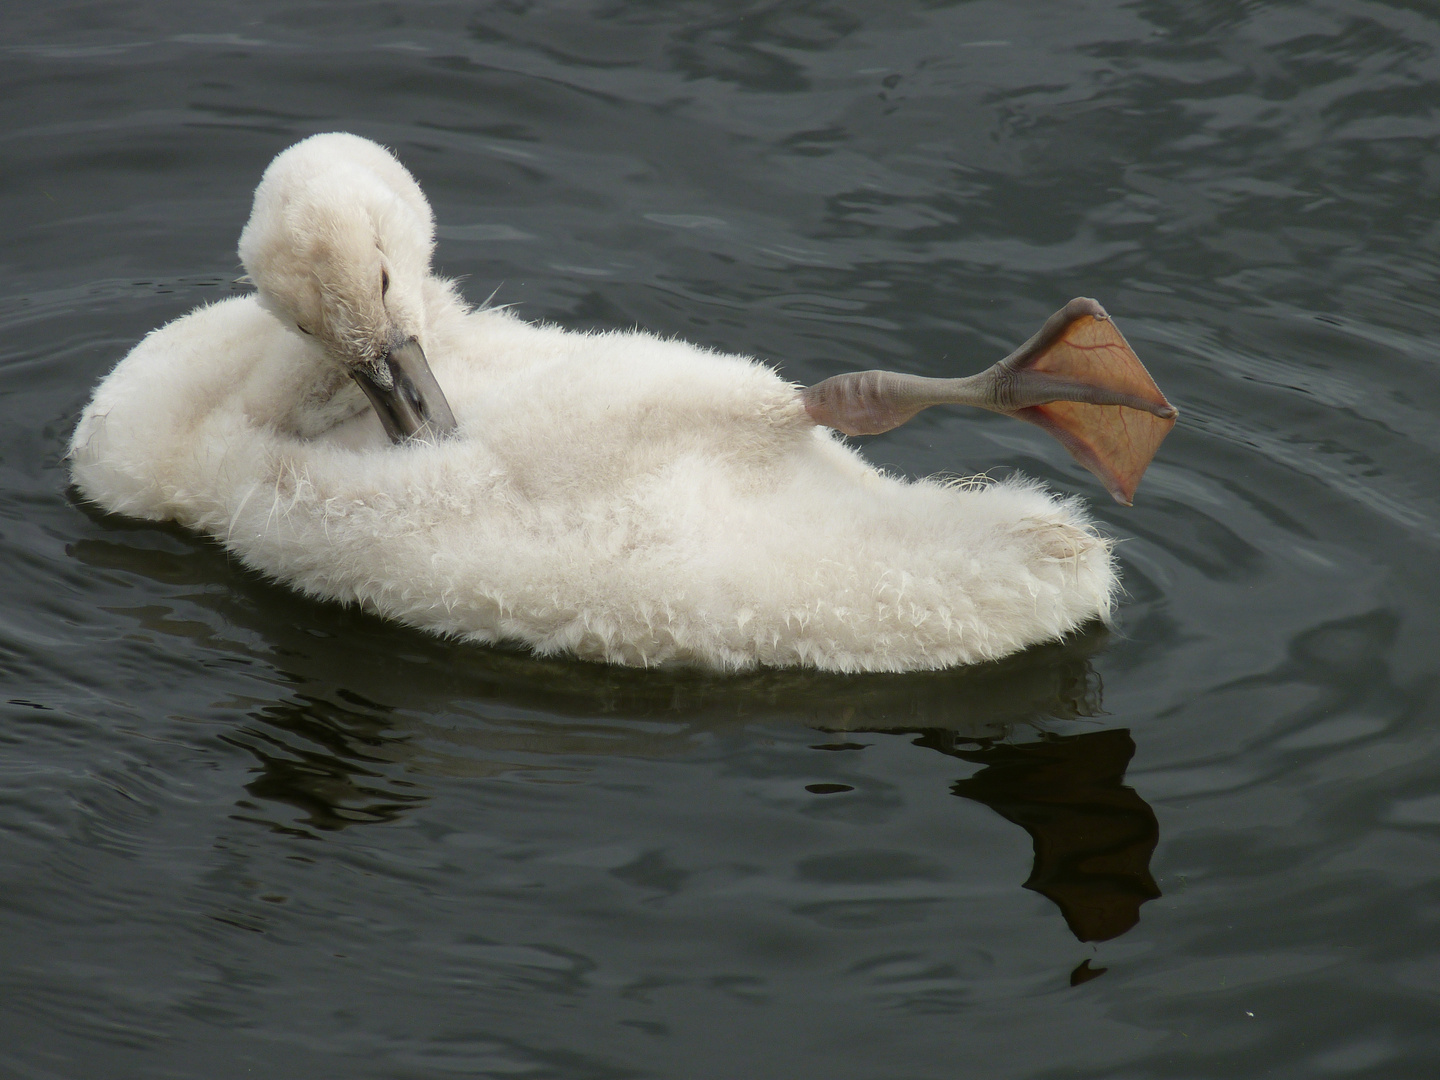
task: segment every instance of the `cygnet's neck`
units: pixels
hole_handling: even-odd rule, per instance
[[[320,345],[277,327],[277,346],[266,350],[246,373],[242,394],[246,413],[252,421],[301,438],[313,438],[365,411],[370,404],[343,364],[327,356]]]

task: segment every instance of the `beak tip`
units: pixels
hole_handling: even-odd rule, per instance
[[[455,430],[457,425],[446,397],[436,381],[419,344],[412,337],[388,352],[383,361],[383,379],[359,369],[352,369],[351,373],[366,394],[392,442],[398,444],[414,441],[435,443]]]

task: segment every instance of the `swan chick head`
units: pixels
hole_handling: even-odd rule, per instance
[[[239,244],[240,259],[259,292],[260,302],[284,323],[315,339],[329,359],[343,366],[366,393],[393,441],[419,434],[444,435],[455,428],[454,415],[429,370],[420,344],[427,332],[424,293],[433,248],[434,216],[411,174],[383,147],[355,135],[332,133],[310,137],[280,153],[265,171]]]

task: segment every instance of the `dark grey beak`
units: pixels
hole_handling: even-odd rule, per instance
[[[389,375],[389,386],[382,385],[375,371],[362,368],[351,368],[350,372],[371,402],[388,436],[397,444],[412,438],[432,440],[447,436],[456,429],[456,422],[445,395],[434,378],[422,349],[414,338],[395,343],[376,365]]]

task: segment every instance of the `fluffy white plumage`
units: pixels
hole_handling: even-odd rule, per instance
[[[502,310],[469,310],[451,284],[429,273],[434,221],[417,184],[386,150],[351,135],[316,135],[282,153],[266,171],[241,243],[242,258],[260,293],[201,308],[146,336],[97,388],[70,444],[73,477],[83,495],[111,512],[178,522],[216,538],[248,565],[314,596],[355,603],[410,625],[479,642],[520,641],[534,650],[635,665],[687,662],[723,669],[797,664],[837,671],[899,671],[965,664],[1001,656],[1109,614],[1116,585],[1109,548],[1077,507],[1021,482],[973,487],[884,476],[806,414],[797,389],[764,364],[638,333],[581,334],[526,323]],[[349,374],[396,332],[419,339],[460,426],[447,440],[392,445]]]

